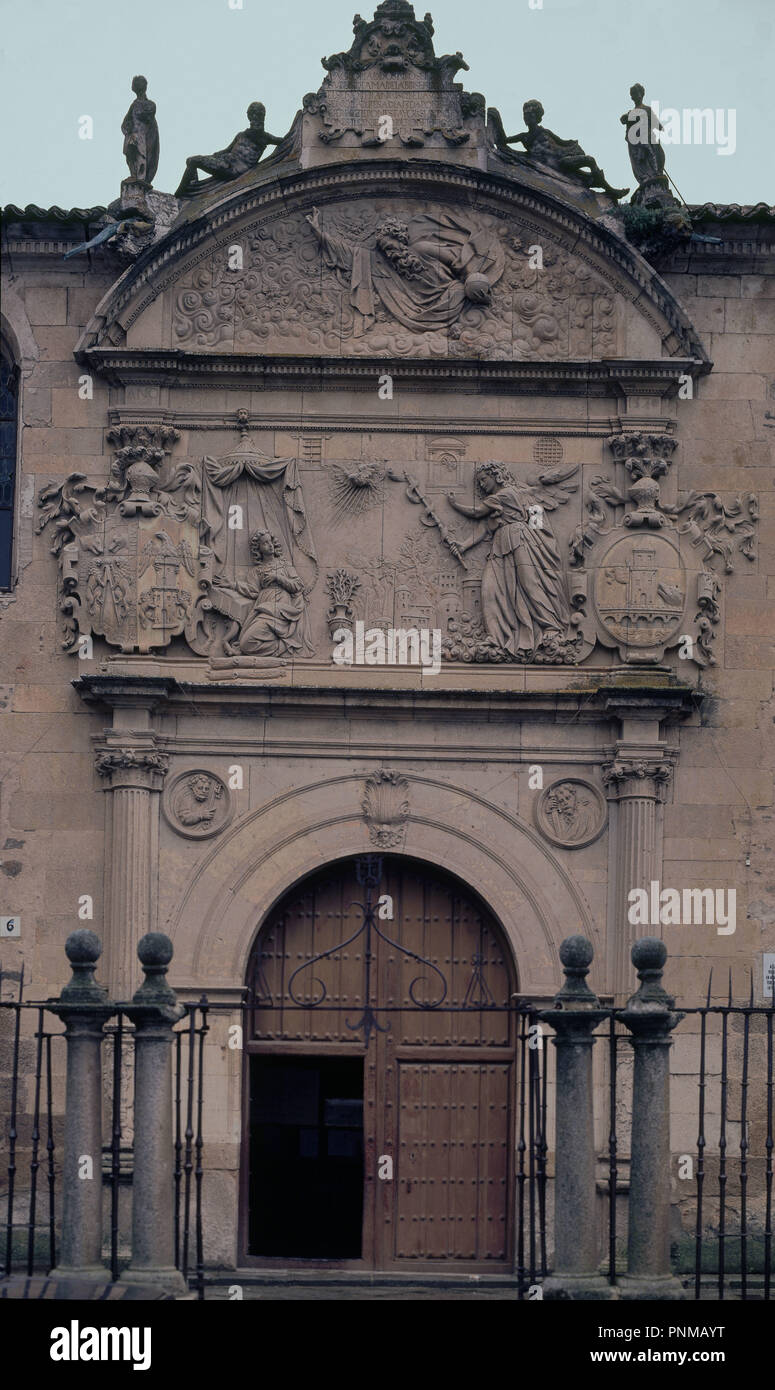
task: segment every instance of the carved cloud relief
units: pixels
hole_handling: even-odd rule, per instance
[[[233,273],[222,250],[187,275],[174,292],[173,345],[201,349],[233,345],[236,351],[306,349],[322,354],[479,357],[488,360],[603,358],[617,352],[617,308],[614,290],[584,263],[542,238],[542,266],[537,266],[532,236],[493,215],[399,202],[382,213],[353,200],[293,215],[242,234],[243,270]]]

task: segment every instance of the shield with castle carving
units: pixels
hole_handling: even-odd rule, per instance
[[[687,598],[687,578],[677,543],[671,538],[645,531],[637,534],[618,528],[612,535],[619,535],[600,557],[596,566],[592,591],[600,638],[608,646],[618,646],[622,660],[629,663],[650,662],[661,659],[666,647],[674,643],[682,632]]]

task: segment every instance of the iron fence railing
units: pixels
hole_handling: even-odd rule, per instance
[[[8,1095],[9,1101],[5,1141],[6,1173],[3,1266],[6,1277],[17,1264],[31,1276],[41,1257],[37,1248],[39,1203],[47,1209],[44,1219],[47,1259],[51,1269],[56,1263],[56,1164],[54,1075],[52,1047],[63,1034],[61,1028],[49,1029],[46,1023],[46,1008],[44,1004],[23,1001],[24,972],[22,967],[18,981],[17,997],[3,1000],[4,1039],[9,1051]],[[22,1242],[17,1239],[15,1220],[20,1171],[18,1160],[22,1144],[26,1158],[23,1167],[28,1173],[27,1190],[20,1195],[26,1209]],[[20,1082],[31,1083],[32,1104],[20,1107]],[[30,1054],[31,1067],[22,1071],[20,1065],[23,1052]],[[41,1167],[47,1188],[47,1200],[40,1190]],[[25,1133],[21,1135],[18,1127],[23,1124]],[[0,992],[2,988],[2,975],[0,971]]]
[[[727,1001],[712,1004],[710,987],[704,1004],[685,1008],[673,1041],[696,1040],[698,1067],[672,1079],[688,1082],[697,1139],[681,1158],[691,1157],[690,1197],[682,1199],[686,1228],[674,1251],[676,1268],[693,1298],[771,1299],[773,1267],[772,1215],[775,1136],[773,1126],[775,999],[763,1004],[733,1002],[730,982]],[[46,1002],[23,1000],[23,977],[14,982],[0,978],[0,1019],[8,1109],[4,1131],[4,1272],[37,1271],[56,1267],[58,1232],[57,1192],[61,1174],[59,1128],[64,1110],[64,1032]],[[248,996],[241,1005],[202,998],[188,1005],[173,1037],[174,1215],[175,1262],[189,1287],[204,1298],[208,1247],[204,1200],[207,1172],[204,1120],[209,1099],[204,1050],[213,1014],[240,1017],[245,1038],[258,1004]],[[518,996],[506,1007],[516,1015],[515,1231],[514,1266],[518,1298],[528,1298],[547,1275],[551,1233],[547,1222],[550,1146],[549,1093],[553,1084],[552,1049],[539,1026],[540,1009]],[[622,1261],[620,1198],[627,1160],[627,1126],[629,1036],[612,1007],[595,1035],[607,1061],[601,1159],[605,1177],[601,1245],[602,1266],[613,1285]],[[134,1030],[124,1010],[116,1006],[107,1036],[105,1181],[109,1189],[109,1264],[111,1279],[117,1279],[123,1262],[120,1194],[131,1158],[131,1134],[126,1134]],[[474,1003],[471,1008],[487,1011],[495,1005]]]
[[[709,1291],[708,1267],[714,1266],[715,1293],[720,1301],[732,1290],[744,1301],[751,1296],[771,1300],[773,1265],[772,1234],[773,1197],[773,1088],[773,1034],[775,1014],[775,994],[768,1004],[754,1005],[752,983],[748,1004],[733,1004],[731,978],[726,1004],[711,1004],[710,984],[705,1005],[683,1010],[687,1020],[699,1023],[700,1062],[698,1075],[693,1287],[695,1299]],[[718,1070],[710,1070],[708,1055],[711,1021],[718,1020],[720,1041]],[[712,1166],[717,1168],[715,1221],[706,1220]],[[736,1208],[737,1230],[730,1229],[728,1217]]]

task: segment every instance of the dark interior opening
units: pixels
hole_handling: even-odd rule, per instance
[[[288,1057],[254,1056],[250,1060],[250,1143],[249,1254],[254,1256],[323,1259],[358,1259],[362,1253],[363,1190],[363,1062],[362,1058]]]

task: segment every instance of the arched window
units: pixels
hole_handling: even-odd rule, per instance
[[[0,361],[0,590],[11,588],[12,578],[12,558],[17,442],[18,392],[19,370],[3,345]]]

